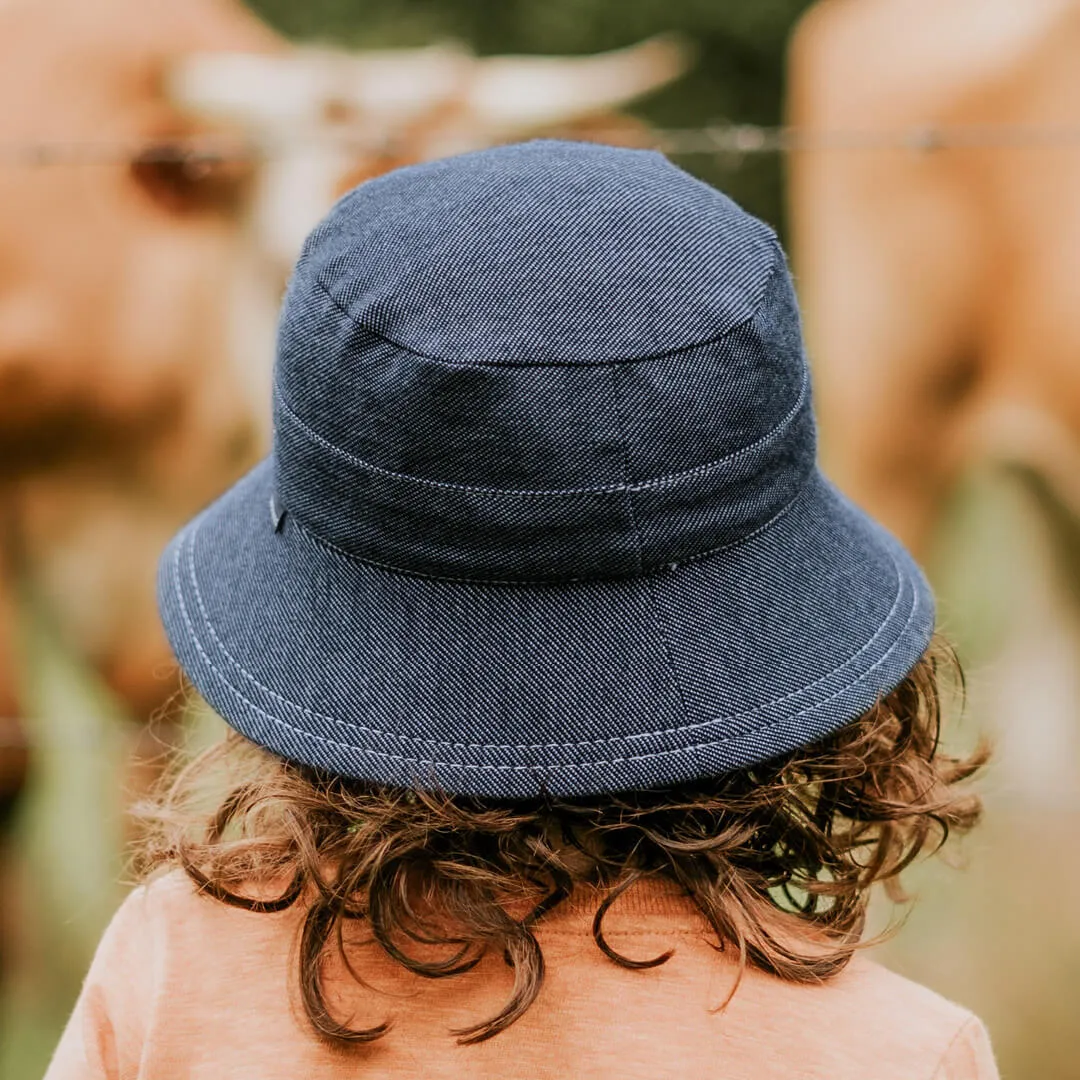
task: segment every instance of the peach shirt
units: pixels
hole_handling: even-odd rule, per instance
[[[624,970],[603,957],[590,937],[591,906],[576,903],[545,918],[538,931],[549,970],[539,999],[520,1021],[486,1044],[459,1047],[447,1031],[490,1016],[509,993],[510,970],[494,955],[466,975],[435,981],[414,977],[387,961],[375,946],[360,946],[355,964],[372,986],[365,990],[330,973],[341,1006],[363,1025],[393,1018],[392,1032],[376,1043],[349,1051],[326,1047],[312,1035],[296,1002],[294,955],[300,913],[251,914],[196,895],[186,878],[173,872],[129,896],[106,932],[45,1080],[331,1080],[348,1077],[501,1080],[632,1078],[702,1080],[986,1080],[998,1077],[985,1029],[973,1014],[859,956],[839,977],[820,985],[799,986],[750,970],[726,1011],[712,1012],[732,984],[733,962],[710,945],[699,916],[686,900],[659,886],[632,892],[614,906],[605,925],[612,945],[629,956],[647,958],[674,946],[675,956],[659,969]]]

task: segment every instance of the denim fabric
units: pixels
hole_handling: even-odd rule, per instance
[[[933,627],[933,602],[923,577],[899,544],[838,494],[816,470],[814,424],[797,305],[782,251],[768,228],[655,153],[536,141],[399,170],[346,194],[306,242],[283,305],[274,391],[275,441],[272,456],[176,537],[161,562],[160,607],[177,656],[198,689],[241,733],[285,756],[359,778],[493,797],[577,795],[678,782],[751,764],[813,741],[848,722],[899,682],[924,651]]]

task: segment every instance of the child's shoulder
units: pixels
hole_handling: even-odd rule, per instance
[[[937,1019],[946,1026],[954,1027],[972,1017],[969,1010],[922,984],[900,974],[872,959],[864,953],[856,956],[836,981],[837,988],[854,1001],[861,1002],[864,1008],[872,1010],[884,1006],[917,1020]]]
[[[162,920],[168,921],[172,915],[181,914],[186,917],[197,917],[224,906],[202,893],[190,877],[181,869],[175,868],[156,873],[132,889],[126,897],[117,912],[117,918],[147,924]]]
[[[269,914],[252,912],[222,902],[202,892],[183,870],[175,869],[148,880],[131,891],[117,911],[109,932],[134,939],[139,937],[156,953],[182,953],[192,959],[200,953],[213,953],[220,956],[234,950],[249,947],[252,937],[263,938],[262,945],[282,936],[282,922],[293,922],[297,916],[294,911]]]
[[[983,1024],[973,1012],[924,985],[899,974],[863,954],[857,955],[843,972],[804,997],[813,1000],[816,1018],[806,1017],[811,1026],[819,1021],[826,1030],[838,1035],[838,1025],[844,1025],[847,1046],[865,1051],[869,1062],[876,1058],[883,1061],[909,1061],[922,1058],[935,1076],[968,1076],[973,1064],[992,1063],[989,1040]],[[995,1075],[979,1071],[970,1075]]]
[[[139,917],[161,917],[169,913],[181,912],[188,916],[211,918],[223,912],[243,916],[252,915],[246,909],[221,902],[202,890],[183,869],[175,868],[157,873],[133,889],[122,906],[140,909]],[[263,887],[251,887],[251,899],[276,900],[289,884],[286,880],[279,888],[274,883]]]

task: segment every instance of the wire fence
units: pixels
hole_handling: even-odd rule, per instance
[[[646,129],[637,140],[627,129],[589,130],[590,139],[638,145],[678,156],[721,156],[738,157],[795,153],[891,150],[929,153],[952,149],[998,149],[1080,148],[1080,125],[990,124],[867,129],[826,129],[727,123],[690,129]],[[190,165],[263,161],[309,153],[397,154],[409,148],[409,136],[389,137],[359,131],[329,129],[312,133],[293,131],[256,137],[214,136],[207,135],[149,140],[32,141],[0,144],[0,166],[47,167],[51,166],[173,163]]]

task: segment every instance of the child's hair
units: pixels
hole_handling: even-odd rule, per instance
[[[353,920],[366,920],[374,939],[394,961],[419,975],[437,979],[468,971],[490,948],[502,953],[513,972],[513,991],[499,1014],[455,1033],[463,1043],[495,1036],[523,1015],[536,998],[544,978],[544,957],[532,927],[579,886],[600,889],[592,929],[596,946],[615,963],[633,969],[661,965],[671,952],[644,961],[623,956],[603,937],[604,915],[615,900],[645,877],[676,882],[700,910],[722,947],[737,951],[740,976],[747,963],[790,981],[818,981],[840,972],[860,945],[870,886],[882,881],[894,902],[905,901],[898,875],[921,853],[938,850],[950,833],[971,829],[982,811],[977,795],[956,788],[988,759],[984,743],[963,759],[939,750],[943,676],[960,675],[951,651],[936,642],[899,686],[865,714],[823,742],[753,768],[674,787],[568,800],[494,801],[375,786],[286,762],[233,735],[183,769],[143,813],[150,824],[136,859],[141,873],[180,865],[203,893],[226,903],[260,913],[301,906],[305,913],[299,958],[299,983],[306,1014],[317,1033],[335,1044],[379,1039],[390,1025],[355,1030],[333,1016],[323,987],[322,960],[329,949],[345,950],[343,930]],[[223,766],[230,777],[226,793],[209,808],[199,800]]]

